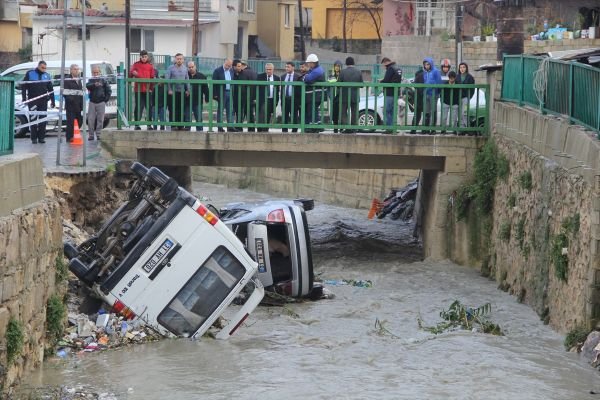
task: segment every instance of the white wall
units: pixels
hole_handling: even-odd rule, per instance
[[[121,62],[125,62],[125,26],[90,26],[90,39],[86,43],[86,58],[109,61],[116,67]],[[155,33],[153,54],[169,54],[173,55],[180,52],[186,55],[191,55],[192,40],[191,35],[191,28],[173,27],[153,27]],[[54,30],[50,34],[46,27],[51,25],[47,22],[34,20],[33,27],[33,45],[32,49],[34,62],[42,59],[49,60],[59,60],[61,56],[62,42],[62,29]],[[200,28],[203,32],[201,56],[224,58],[232,55],[232,46],[223,45],[220,41],[220,27],[218,23],[201,25]],[[82,59],[82,42],[77,39],[77,30],[67,30],[67,42],[66,59]],[[46,33],[40,46],[36,43],[39,33]],[[231,54],[227,54],[229,47],[231,47]],[[243,49],[245,55],[248,49]]]

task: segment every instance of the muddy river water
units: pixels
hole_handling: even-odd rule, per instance
[[[489,399],[599,399],[600,383],[598,373],[575,354],[566,352],[562,347],[563,336],[551,331],[527,305],[519,304],[515,297],[498,290],[495,282],[480,276],[477,270],[445,262],[420,261],[420,249],[412,238],[410,225],[399,221],[366,219],[367,211],[339,208],[318,204],[308,213],[317,276],[331,283],[326,287],[336,298],[279,307],[259,307],[229,341],[218,341],[208,338],[197,341],[178,339],[49,361],[43,368],[27,376],[24,387],[51,385],[81,386],[105,399]],[[490,318],[504,330],[506,336],[496,336],[468,331],[456,331],[434,335],[418,328],[418,317],[431,326],[440,321],[439,313],[455,300],[474,307],[490,302],[492,307]],[[197,184],[194,191],[209,198],[218,206],[234,200],[267,197],[252,192],[228,189],[214,185]],[[341,279],[370,280],[373,287],[337,285]]]

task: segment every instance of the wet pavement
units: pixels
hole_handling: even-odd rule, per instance
[[[17,138],[14,142],[14,154],[37,153],[42,160],[45,173],[79,173],[104,171],[107,165],[113,162],[109,153],[101,148],[100,142],[96,140],[92,141],[86,141],[81,145],[75,145],[70,143],[66,143],[63,132],[60,144],[57,149],[58,135],[56,132],[50,132],[45,139],[45,143],[41,143],[33,144],[29,137],[25,138]]]

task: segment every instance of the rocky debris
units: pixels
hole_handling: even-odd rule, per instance
[[[588,336],[581,348],[581,352],[580,356],[594,367],[600,366],[600,331],[592,331]]]
[[[160,340],[162,336],[146,325],[139,319],[128,321],[116,314],[106,313],[102,308],[99,313],[95,314],[92,319],[87,314],[69,314],[68,319],[70,325],[62,339],[58,342],[56,356],[63,358],[75,353],[91,352],[121,347],[136,343],[145,343]]]
[[[399,219],[403,221],[407,221],[411,219],[414,212],[415,202],[418,186],[418,179],[415,179],[402,188],[392,188],[386,198],[382,201],[377,199],[373,199],[372,205],[368,215],[370,220],[376,215],[378,219],[384,218],[389,214],[391,219],[395,220]]]

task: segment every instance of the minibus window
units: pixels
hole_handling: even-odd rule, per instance
[[[246,271],[243,265],[224,247],[219,246],[158,316],[158,322],[177,336],[189,337],[193,335],[229,294],[243,277]]]

